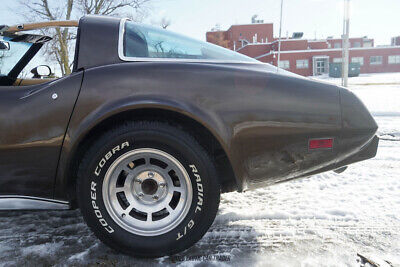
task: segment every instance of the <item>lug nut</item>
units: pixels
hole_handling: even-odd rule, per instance
[[[158,200],[160,198],[156,195],[154,196],[153,197],[154,200]]]
[[[139,193],[138,195],[141,199],[144,195],[143,193]]]
[[[126,216],[124,213],[120,216],[123,218]]]
[[[148,172],[148,177],[150,178],[154,177],[154,173],[152,172]]]
[[[142,180],[139,178],[138,177],[135,181],[140,184],[142,183]]]
[[[166,186],[166,184],[165,183],[161,183],[158,185],[162,188]]]

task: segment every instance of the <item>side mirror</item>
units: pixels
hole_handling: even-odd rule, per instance
[[[52,73],[51,68],[49,66],[45,65],[39,65],[31,70],[31,73],[34,75],[33,78],[40,78],[50,76]]]
[[[0,50],[2,51],[6,50],[10,50],[10,46],[9,42],[4,41],[0,41]]]

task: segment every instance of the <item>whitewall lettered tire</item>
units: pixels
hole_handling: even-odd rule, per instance
[[[80,164],[77,185],[78,202],[85,220],[96,236],[109,246],[121,252],[131,255],[143,257],[157,257],[174,254],[190,247],[204,235],[212,224],[218,210],[220,195],[220,187],[213,162],[208,154],[194,138],[181,129],[162,122],[130,122],[110,130],[94,141]]]

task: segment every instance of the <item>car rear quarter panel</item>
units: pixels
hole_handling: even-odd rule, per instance
[[[308,80],[271,73],[264,68],[262,64],[250,65],[190,63],[180,63],[132,62],[92,68],[85,71],[81,92],[68,130],[60,165],[65,165],[71,151],[88,130],[102,120],[116,113],[130,109],[149,107],[162,108],[182,113],[200,122],[219,140],[231,163],[238,183],[239,190],[258,187],[305,175],[309,172],[315,171],[333,163],[337,153],[336,149],[313,151],[308,150],[308,140],[312,138],[331,137],[337,140],[341,125],[338,87],[331,85],[326,85]],[[66,180],[59,172],[58,181]]]

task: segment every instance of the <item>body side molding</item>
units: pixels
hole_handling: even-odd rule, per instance
[[[70,209],[69,202],[43,198],[33,197],[28,196],[8,195],[0,196],[0,210],[65,210]]]

